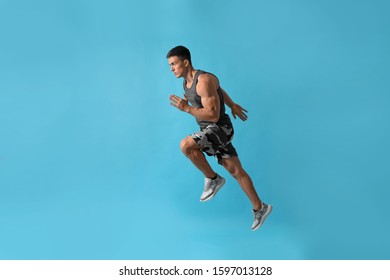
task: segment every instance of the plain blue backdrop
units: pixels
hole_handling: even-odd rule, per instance
[[[390,34],[389,1],[308,0],[250,1],[171,0],[167,1],[83,0],[54,1],[0,0],[0,259],[390,259],[390,253],[390,145]],[[236,182],[210,157],[212,166],[229,180],[225,188],[210,202],[203,204],[198,201],[203,187],[203,177],[180,152],[179,141],[198,128],[194,119],[169,105],[168,94],[182,94],[182,80],[177,80],[170,72],[165,56],[169,49],[180,44],[187,46],[192,51],[194,67],[215,73],[233,99],[249,111],[249,121],[234,120],[236,132],[234,142],[244,166],[252,178],[261,197],[275,207],[273,213],[259,231],[251,232],[252,215],[250,203]]]

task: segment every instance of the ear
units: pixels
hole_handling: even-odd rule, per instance
[[[189,60],[187,59],[185,59],[184,62],[185,67],[188,67],[189,63]]]

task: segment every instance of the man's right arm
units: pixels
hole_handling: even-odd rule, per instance
[[[236,118],[237,115],[241,120],[246,121],[248,117],[246,116],[247,111],[238,104],[234,103],[233,101],[224,89],[221,88],[222,93],[224,98],[224,102],[230,109],[231,107],[231,112],[234,118]]]

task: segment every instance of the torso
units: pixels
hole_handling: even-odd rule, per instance
[[[216,79],[218,78],[214,75],[198,69],[195,73],[192,83],[188,83],[185,79],[183,83],[183,87],[185,91],[185,95],[188,100],[191,104],[193,106],[197,108],[203,108],[201,101],[201,97],[198,94],[196,90],[196,84],[197,86],[199,76],[203,74],[208,74],[213,75]],[[220,125],[230,125],[231,127],[231,122],[229,116],[225,113],[225,109],[224,100],[221,88],[220,89],[219,85],[217,91],[220,103],[220,108],[219,121],[215,124]],[[213,123],[211,122],[198,119],[197,118],[197,122],[201,128],[204,128],[208,125]]]

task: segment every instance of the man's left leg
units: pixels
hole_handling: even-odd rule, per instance
[[[272,206],[266,204],[261,201],[255,189],[252,181],[250,177],[247,173],[243,168],[239,159],[238,156],[227,158],[223,158],[221,161],[221,165],[236,179],[243,190],[251,202],[253,207],[254,221],[252,226],[252,230],[256,230],[263,224],[265,220],[272,210]]]
[[[248,197],[252,204],[254,210],[261,210],[262,203],[255,189],[252,181],[250,177],[247,173],[243,168],[239,159],[237,156],[229,158],[225,158],[221,160],[221,164],[238,182],[241,187]]]

